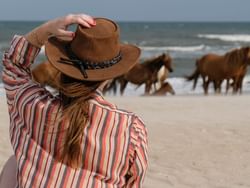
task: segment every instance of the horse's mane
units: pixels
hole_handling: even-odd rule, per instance
[[[250,50],[249,49],[248,47],[243,47],[239,49],[235,49],[225,54],[225,57],[228,63],[237,64],[244,64],[246,59],[246,50]]]
[[[158,62],[164,58],[166,57],[164,56],[168,56],[166,54],[162,54],[156,57],[151,58],[143,62],[143,65],[147,66],[152,64],[156,64],[154,63]]]
[[[146,66],[153,63],[157,62],[162,59],[162,58],[164,54],[161,55],[156,57],[146,60],[143,64]]]

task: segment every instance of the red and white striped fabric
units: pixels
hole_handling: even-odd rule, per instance
[[[10,118],[10,137],[16,158],[18,167],[17,177],[18,181],[17,187],[50,187],[54,188],[59,187],[65,188],[74,187],[96,187],[100,188],[113,187],[141,187],[147,166],[147,131],[144,124],[140,118],[133,113],[118,109],[116,106],[106,101],[98,91],[91,96],[89,112],[90,119],[84,130],[84,136],[82,142],[82,148],[83,152],[82,161],[83,165],[76,170],[57,161],[55,157],[62,146],[67,123],[60,123],[54,122],[55,116],[60,115],[62,103],[59,97],[53,95],[43,87],[32,81],[30,67],[38,53],[40,49],[32,45],[23,36],[15,36],[11,44],[9,51],[4,54],[3,61],[4,68],[2,77],[6,90],[8,107]]]

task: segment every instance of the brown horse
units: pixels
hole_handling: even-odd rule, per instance
[[[208,87],[210,82],[214,82],[214,88],[216,92],[220,92],[221,87],[221,83],[226,79],[232,79],[234,80],[233,87],[234,94],[237,90],[237,85],[242,78],[243,81],[242,74],[242,70],[245,70],[248,64],[249,66],[250,62],[250,47],[242,47],[244,48],[237,49],[229,52],[224,55],[209,54],[205,55],[196,61],[196,69],[192,75],[185,77],[189,81],[194,80],[193,89],[195,89],[197,82],[199,76],[201,75],[203,82],[204,93],[207,94],[208,92]]]
[[[32,78],[37,82],[45,86],[46,85],[50,86],[54,88],[56,88],[58,87],[59,75],[59,71],[51,65],[52,64],[47,61],[44,61],[36,66],[36,67],[32,69]]]
[[[130,82],[139,86],[143,84],[145,84],[145,93],[146,95],[150,93],[151,88],[152,84],[157,82],[157,74],[161,67],[164,66],[171,72],[173,71],[172,64],[172,60],[170,56],[164,53],[163,54],[155,58],[144,61],[146,62],[136,64],[129,72],[121,76],[114,79],[113,80],[107,88],[105,89],[106,91],[112,89],[116,92],[117,86],[116,87],[117,81],[120,85],[120,92],[122,96],[123,94],[128,82]]]
[[[167,94],[168,93],[173,94],[171,95],[175,95],[175,92],[172,86],[168,82],[164,82],[159,89],[154,92],[151,94],[149,95],[156,96],[163,96]]]

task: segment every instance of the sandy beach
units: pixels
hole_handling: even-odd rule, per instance
[[[111,101],[121,107],[135,112],[142,117],[147,126],[149,134],[149,166],[144,185],[145,188],[164,188],[168,187],[189,188],[250,188],[250,95],[243,95],[241,96],[185,96],[163,97],[106,97]],[[5,99],[1,96],[1,100],[0,105],[1,109],[0,116],[0,169],[2,169],[4,163],[13,152],[9,143],[8,125],[9,121]]]

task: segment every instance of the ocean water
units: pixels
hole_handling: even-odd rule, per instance
[[[121,31],[121,41],[124,43],[130,43],[138,45],[142,50],[141,58],[145,59],[157,56],[163,53],[167,53],[172,57],[173,61],[174,72],[169,74],[168,82],[172,85],[177,95],[194,94],[201,94],[203,91],[201,85],[201,80],[199,80],[196,90],[192,92],[192,83],[184,80],[183,76],[191,74],[193,72],[195,65],[195,59],[196,59],[208,53],[212,53],[223,54],[233,49],[242,47],[243,46],[250,46],[250,23],[228,23],[214,23],[210,22],[206,23],[198,22],[193,23],[189,22],[120,22],[119,24]],[[43,22],[0,22],[0,56],[7,49],[14,34],[24,35],[33,28],[41,24]],[[126,95],[142,95],[144,90],[144,85],[135,90],[135,86],[130,83],[124,94]],[[243,93],[250,93],[250,71],[248,71],[243,84]],[[44,52],[43,48],[36,61],[39,62],[45,59]]]

